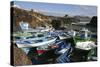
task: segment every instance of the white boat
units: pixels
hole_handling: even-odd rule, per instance
[[[54,44],[56,40],[56,38],[49,37],[44,39],[38,40],[34,40],[26,41],[28,40],[24,41],[26,40],[22,41],[16,41],[16,43],[19,48],[26,47],[35,47],[47,45]]]
[[[49,37],[46,33],[41,32],[43,33],[39,32],[38,32],[30,34],[25,32],[26,33],[15,33],[17,34],[12,37],[14,38],[13,42],[16,43],[19,48],[24,47],[33,47],[45,45],[53,44],[56,40],[57,39],[53,37]]]
[[[64,33],[60,35],[58,35],[60,39],[61,40],[71,38],[71,36],[65,33]]]
[[[67,36],[59,35],[60,40],[71,38],[71,36]]]
[[[77,42],[75,47],[79,49],[85,50],[89,50],[94,48],[97,47],[94,42],[90,41],[85,41],[87,42]]]
[[[59,31],[50,31],[49,34],[51,37],[54,36],[58,36],[60,40],[66,39],[72,37],[72,36],[67,33],[66,33],[61,30]]]
[[[24,41],[37,40],[44,39],[44,38],[49,36],[45,33],[41,32],[36,32],[26,33],[28,32],[23,33],[19,32],[21,33],[16,33],[13,35],[14,41],[14,42],[18,41],[22,40],[20,41]]]

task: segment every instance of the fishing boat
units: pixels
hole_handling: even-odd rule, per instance
[[[66,39],[71,38],[71,36],[65,33],[57,35],[59,36],[60,40],[62,40]]]
[[[30,40],[26,41],[28,40],[24,40],[20,41],[22,40],[16,41],[16,43],[19,48],[24,47],[35,47],[39,46],[48,45],[55,43],[56,38],[50,37],[48,37],[44,39],[32,40]]]
[[[74,39],[76,44],[76,48],[84,50],[90,50],[96,47],[97,46],[93,40],[92,39],[94,38],[91,38],[91,34],[89,34],[90,31],[88,29],[84,28],[81,30],[79,31],[83,33],[80,34],[80,36],[75,36]],[[90,35],[90,36],[89,37],[89,35]]]
[[[52,36],[56,36],[59,37],[60,40],[63,40],[71,37],[69,34],[64,32],[60,30],[61,31],[50,31],[48,35]]]
[[[87,41],[83,42],[77,42],[76,44],[76,48],[78,48],[84,50],[90,50],[96,47],[95,43],[92,41]]]
[[[33,47],[45,45],[52,44],[55,42],[56,38],[52,37],[48,37],[46,34],[37,32],[38,33],[32,34],[27,33],[19,35],[18,34],[14,35],[14,41],[12,41],[16,43],[18,47]]]

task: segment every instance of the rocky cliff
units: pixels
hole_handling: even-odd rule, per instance
[[[51,18],[49,18],[49,16],[44,15],[34,11],[35,10],[26,10],[15,7],[11,7],[11,13],[12,17],[11,17],[13,22],[12,22],[14,27],[18,26],[21,21],[26,22],[28,22],[31,26],[32,27],[41,26],[45,26],[45,24],[49,24],[51,22]]]

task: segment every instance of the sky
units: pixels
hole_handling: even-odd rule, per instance
[[[47,15],[60,16],[64,16],[66,14],[74,16],[77,15],[88,16],[92,17],[93,16],[97,16],[97,7],[95,6],[79,5],[75,5],[67,4],[61,4],[47,3],[33,2],[18,1],[17,1],[14,1],[14,5],[15,5],[21,8],[29,10],[32,9],[34,9],[42,13]]]

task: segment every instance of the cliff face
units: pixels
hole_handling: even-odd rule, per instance
[[[12,18],[14,27],[20,25],[18,24],[22,21],[27,22],[31,25],[31,27],[41,26],[45,26],[43,25],[48,24],[52,21],[51,20],[49,17],[34,11],[35,10],[30,10],[30,11],[22,9],[15,7],[11,7],[13,19]]]
[[[87,24],[87,26],[96,27],[97,27],[97,16],[93,16],[89,24]]]
[[[16,44],[13,44],[13,49],[14,53],[13,51],[14,56],[13,54],[14,58],[14,66],[25,65],[31,65],[33,63],[31,61],[25,53],[19,48],[14,45]]]
[[[98,18],[97,16],[93,16],[90,22],[90,23],[87,24],[86,27],[90,28],[92,31],[97,33],[97,28],[98,20],[97,22]]]

